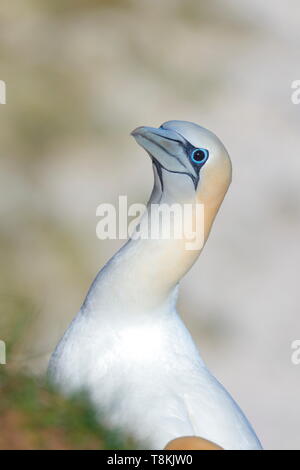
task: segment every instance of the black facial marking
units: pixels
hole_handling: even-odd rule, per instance
[[[155,158],[151,155],[152,160],[154,165],[155,165],[160,182],[161,186],[162,193],[164,189],[164,187],[162,172],[162,167]]]
[[[184,150],[197,175],[196,179],[192,174],[186,172],[171,171],[165,168],[151,155],[153,161],[155,165],[160,179],[161,185],[163,190],[164,185],[163,184],[162,168],[171,173],[186,174],[192,179],[196,191],[199,182],[200,176],[200,171],[206,162],[209,155],[208,150],[199,148],[194,146],[188,141],[181,134],[176,131],[182,139],[182,141],[164,136],[164,139],[173,141],[178,143]],[[180,160],[177,156],[171,153],[165,148],[155,141],[151,141],[165,152],[174,158],[185,168],[184,164]],[[163,125],[161,125],[160,128],[165,129]],[[204,158],[206,151],[206,158]],[[152,140],[148,138],[148,140]]]
[[[200,171],[203,166],[207,160],[203,160],[204,148],[203,150],[198,148],[194,146],[189,142],[181,135],[184,141],[182,145],[197,175],[197,178],[190,174],[189,175],[194,183],[195,189],[196,191],[200,178]],[[195,155],[196,151],[198,153],[199,151],[199,161],[198,162],[196,157],[193,161],[192,156],[193,155]]]

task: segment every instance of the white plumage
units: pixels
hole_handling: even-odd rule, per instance
[[[224,388],[207,369],[189,333],[176,311],[178,283],[196,260],[201,250],[186,250],[185,239],[130,239],[99,273],[93,283],[82,307],[53,353],[49,367],[50,377],[67,393],[82,389],[88,391],[93,402],[102,413],[108,425],[116,426],[129,433],[146,448],[163,448],[170,440],[180,436],[200,436],[216,443],[226,449],[260,449],[261,445],[249,423],[238,406]],[[170,121],[157,129],[145,127],[138,128],[132,133],[137,141],[147,150],[153,161],[155,184],[146,212],[141,223],[149,218],[151,203],[204,204],[204,236],[206,240],[216,214],[231,181],[231,163],[225,148],[215,135],[196,124],[180,121]]]

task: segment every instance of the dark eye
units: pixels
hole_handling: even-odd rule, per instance
[[[209,154],[208,150],[198,148],[200,149],[196,149],[192,152],[191,157],[192,161],[196,163],[197,164],[203,164],[208,158]]]

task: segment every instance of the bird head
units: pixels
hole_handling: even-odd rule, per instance
[[[176,192],[179,198],[183,194],[188,197],[195,196],[197,201],[210,206],[219,206],[222,201],[231,181],[231,164],[229,156],[222,142],[210,131],[192,122],[174,121],[167,121],[158,128],[142,126],[135,129],[132,134],[136,140],[149,154],[153,162],[157,189],[160,185],[160,193],[170,193],[176,200]]]

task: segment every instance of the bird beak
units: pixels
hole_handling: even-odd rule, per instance
[[[162,128],[156,128],[150,127],[142,126],[133,130],[131,134],[136,140],[154,159],[156,155],[159,148],[164,151],[168,153],[173,150],[178,148],[178,143],[182,143],[184,142],[180,135],[175,132],[170,130],[166,130]]]
[[[192,166],[187,159],[185,147],[186,143],[185,139],[175,131],[167,129],[142,126],[135,129],[131,134],[142,147],[147,151],[151,158],[156,160],[162,167],[168,171],[179,173],[186,173],[191,174],[192,178],[197,176]]]
[[[182,138],[179,134],[174,131],[166,129],[160,128],[149,127],[145,126],[141,126],[139,127],[138,127],[132,131],[131,135],[137,139],[140,137],[147,139],[152,140],[155,142],[160,142],[163,140],[171,140],[184,142]]]

